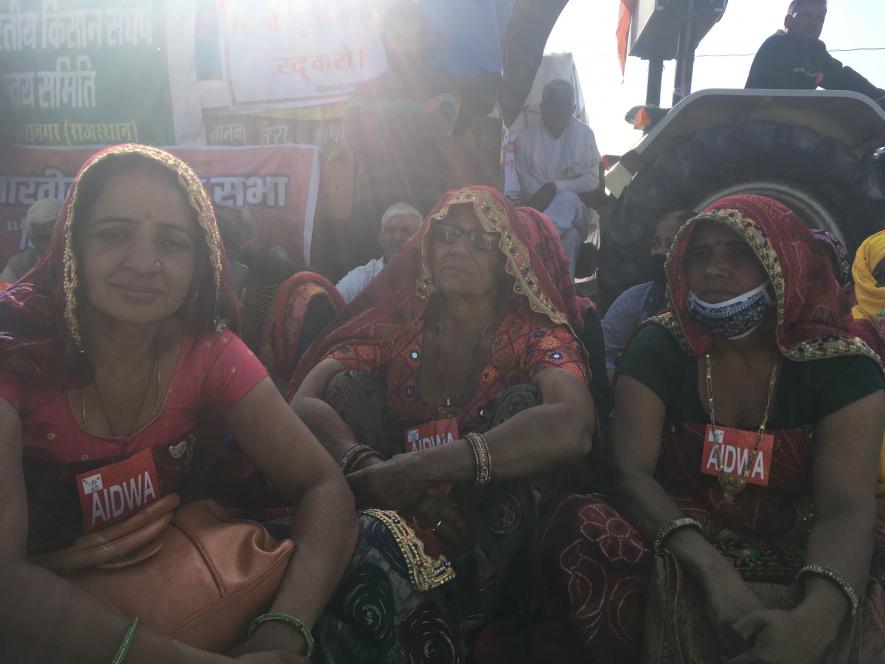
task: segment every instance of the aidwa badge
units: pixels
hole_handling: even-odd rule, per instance
[[[701,464],[701,472],[710,476],[729,475],[743,476],[747,483],[762,486],[768,486],[770,478],[770,470],[772,459],[774,437],[771,433],[763,435],[756,450],[756,432],[717,426],[714,428],[707,425]]]
[[[121,462],[107,465],[78,475],[75,479],[80,500],[84,529],[86,533],[97,531],[115,523],[122,521],[158,499],[159,489],[158,474],[152,450],[146,449]]]
[[[458,423],[455,417],[428,422],[405,431],[405,452],[411,452],[418,451],[453,443],[459,438],[458,429]]]

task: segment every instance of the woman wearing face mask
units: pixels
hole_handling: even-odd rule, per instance
[[[848,301],[808,229],[786,207],[771,199],[751,195],[723,198],[682,227],[667,262],[670,311],[649,321],[631,343],[618,366],[610,469],[611,491],[605,502],[593,496],[572,496],[559,505],[540,541],[541,569],[551,605],[567,613],[593,662],[638,660],[660,662],[873,662],[885,657],[885,525],[875,521],[873,494],[885,416],[882,371],[869,347],[847,331],[851,325]]]

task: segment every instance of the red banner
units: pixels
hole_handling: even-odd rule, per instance
[[[286,248],[294,258],[309,256],[319,178],[319,147],[307,145],[287,145],[268,147],[169,149],[191,165],[202,179],[213,201],[219,206],[245,208],[255,220],[260,239]],[[48,149],[23,147],[9,150],[0,161],[0,270],[14,254],[27,249],[29,242],[20,229],[20,223],[30,205],[41,198],[63,199],[70,187],[73,177],[81,165],[96,150],[73,148]]]

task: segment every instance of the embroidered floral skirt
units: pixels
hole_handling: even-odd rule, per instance
[[[390,520],[397,517],[392,512],[362,512],[359,517],[360,535],[356,550],[346,573],[316,628],[317,650],[312,661],[324,664],[453,664],[464,661],[456,632],[447,615],[442,586],[455,577],[444,560],[427,558],[403,522],[399,528]]]
[[[559,504],[544,527],[539,544],[539,568],[545,590],[545,599],[550,611],[569,623],[581,646],[583,660],[595,664],[644,662],[658,664],[688,662],[703,664],[723,661],[704,607],[705,599],[672,555],[655,556],[650,543],[618,512],[596,495],[571,495]],[[802,597],[793,580],[804,560],[804,546],[797,544],[774,545],[761,541],[718,537],[706,530],[707,537],[733,565],[766,606],[788,610]],[[855,619],[846,619],[839,636],[827,652],[826,664],[885,662],[885,524],[879,523],[875,526],[873,560],[865,595]]]

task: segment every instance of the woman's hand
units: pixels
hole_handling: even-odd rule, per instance
[[[236,646],[229,652],[228,656],[258,664],[280,664],[287,663],[300,664],[304,662],[310,662],[308,658],[300,654],[304,648],[304,640],[299,631],[288,625],[278,622],[266,622],[258,627],[253,636],[244,642]]]
[[[460,517],[452,500],[441,492],[435,491],[428,491],[423,499],[412,509],[412,514],[424,525],[432,530],[439,539],[445,553],[449,555],[460,553],[465,549],[464,544],[466,537],[466,529]]]
[[[427,491],[434,484],[428,478],[425,470],[417,459],[416,453],[404,453],[387,460],[363,468],[347,475],[347,480],[354,495],[358,508],[372,507],[377,508],[400,510],[409,513],[424,498]]]
[[[738,656],[728,660],[728,664],[817,664],[822,661],[828,646],[835,638],[838,631],[838,626],[834,629],[831,622],[808,620],[797,611],[763,610],[754,613],[735,623],[732,628],[743,640],[751,645]]]
[[[705,592],[708,610],[714,628],[725,650],[730,653],[742,652],[748,643],[743,633],[737,631],[734,626],[747,617],[766,609],[761,601],[743,580],[735,574],[735,579],[722,578],[711,586]]]
[[[277,650],[278,651],[270,651],[251,653],[237,657],[235,661],[247,662],[251,664],[310,664],[310,660],[305,656]]]

